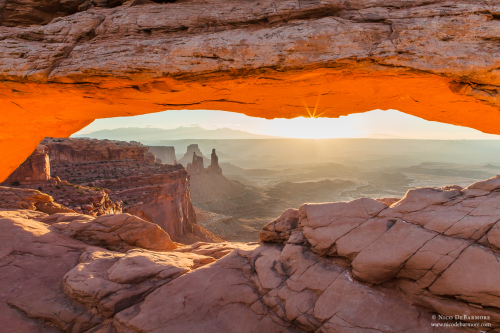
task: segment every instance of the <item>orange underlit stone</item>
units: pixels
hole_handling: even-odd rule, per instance
[[[475,128],[486,133],[499,133],[500,113],[497,107],[464,93],[464,89],[450,79],[435,75],[423,74],[400,70],[384,71],[371,68],[364,70],[340,70],[320,68],[286,72],[266,71],[254,74],[234,77],[229,74],[208,76],[179,80],[170,79],[138,80],[103,80],[99,82],[72,85],[57,83],[43,84],[7,82],[0,83],[0,108],[1,112],[0,137],[0,149],[3,157],[0,161],[0,179],[5,179],[35,148],[38,142],[47,136],[56,137],[66,137],[90,124],[94,119],[123,116],[131,116],[168,110],[191,109],[205,109],[231,111],[262,118],[291,118],[308,115],[304,104],[312,108],[318,103],[318,111],[324,117],[335,117],[377,109],[395,109],[428,120]]]

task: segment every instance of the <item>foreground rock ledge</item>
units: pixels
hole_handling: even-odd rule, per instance
[[[390,206],[382,202],[365,198],[347,202],[302,205],[299,209],[289,209],[261,231],[262,243],[198,243],[169,250],[146,249],[138,240],[130,250],[120,245],[117,252],[110,250],[109,239],[95,234],[108,248],[96,246],[96,240],[88,233],[85,238],[76,235],[99,224],[111,227],[127,221],[126,214],[98,218],[94,221],[77,220],[77,214],[46,214],[30,210],[4,208],[0,213],[0,280],[0,323],[10,331],[35,332],[139,333],[150,332],[352,332],[475,332],[477,327],[439,327],[432,324],[446,322],[432,318],[437,314],[450,317],[465,316],[461,324],[487,324],[480,329],[495,333],[500,327],[499,253],[500,244],[498,200],[500,195],[500,176],[462,188],[458,186],[411,189],[404,198]],[[128,223],[128,232],[132,235],[145,227],[139,223]],[[65,224],[78,233],[68,233]],[[87,223],[87,228],[74,228]]]
[[[34,13],[18,19],[10,15],[17,10],[29,12],[29,4],[18,4],[8,0],[8,6],[0,10],[10,27],[0,27],[0,106],[2,113],[0,150],[5,158],[0,161],[0,179],[5,179],[35,148],[44,136],[61,137],[68,136],[98,118],[124,116],[175,109],[210,109],[232,111],[266,118],[308,116],[304,104],[312,108],[317,104],[323,117],[332,117],[375,109],[396,109],[426,119],[475,128],[488,133],[499,133],[496,125],[500,120],[498,108],[500,14],[500,5],[495,1],[446,1],[442,0],[388,1],[384,0],[360,1],[280,2],[265,1],[256,6],[253,2],[213,1],[189,1],[161,4],[143,1],[99,1],[100,7],[80,6],[80,1],[66,1],[56,16],[69,14],[44,25],[35,25],[49,21],[50,14],[32,22],[26,22]],[[55,0],[37,8],[39,14],[50,10]],[[27,123],[18,119],[35,119]]]

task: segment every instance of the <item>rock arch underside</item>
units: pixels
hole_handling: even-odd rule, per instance
[[[0,149],[3,154],[0,163],[0,178],[5,179],[34,149],[44,136],[62,137],[68,136],[98,118],[135,115],[174,109],[210,109],[232,111],[265,118],[307,116],[306,105],[312,108],[318,103],[318,113],[327,118],[376,109],[394,109],[426,119],[475,128],[487,133],[499,133],[500,5],[499,1],[385,0],[249,1],[213,0],[160,3],[142,0],[120,1],[47,0],[42,2],[2,0],[0,4]]]

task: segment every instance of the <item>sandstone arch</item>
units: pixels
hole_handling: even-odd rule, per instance
[[[413,0],[363,0],[275,1],[191,0],[162,4],[145,1],[132,0],[113,8],[92,8],[54,19],[47,25],[36,25],[43,20],[26,22],[27,14],[17,21],[15,16],[5,16],[16,4],[9,0],[0,1],[0,96],[0,179],[4,179],[29,155],[44,136],[68,136],[98,118],[135,115],[174,109],[211,109],[231,111],[266,118],[307,116],[304,104],[313,107],[318,103],[321,116],[332,117],[376,109],[395,109],[426,119],[475,128],[487,133],[500,134],[499,88],[500,84],[500,3],[496,0],[475,1]],[[23,4],[22,10],[28,10],[30,5]]]

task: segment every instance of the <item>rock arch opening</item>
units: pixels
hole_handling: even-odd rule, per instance
[[[7,180],[3,185],[34,189],[41,188],[54,197],[55,203],[86,214],[102,215],[112,212],[127,212],[159,225],[176,241],[207,240],[210,232],[231,241],[256,241],[263,226],[290,207],[298,207],[306,202],[314,204],[370,198],[391,205],[401,200],[409,190],[416,187],[457,185],[462,188],[500,173],[500,157],[490,152],[500,150],[500,141],[497,135],[488,135],[469,128],[428,121],[393,110],[376,110],[337,118],[321,118],[324,106],[319,101],[313,106],[303,105],[309,117],[271,119],[257,118],[231,112],[206,110],[168,111],[145,115],[97,120],[68,139],[60,138],[46,138],[32,155]],[[186,216],[175,226],[165,223],[165,216],[174,221],[174,216]],[[189,226],[198,227],[197,223],[209,231],[192,234]],[[94,203],[99,194],[103,203]],[[182,214],[172,207],[182,207]]]

